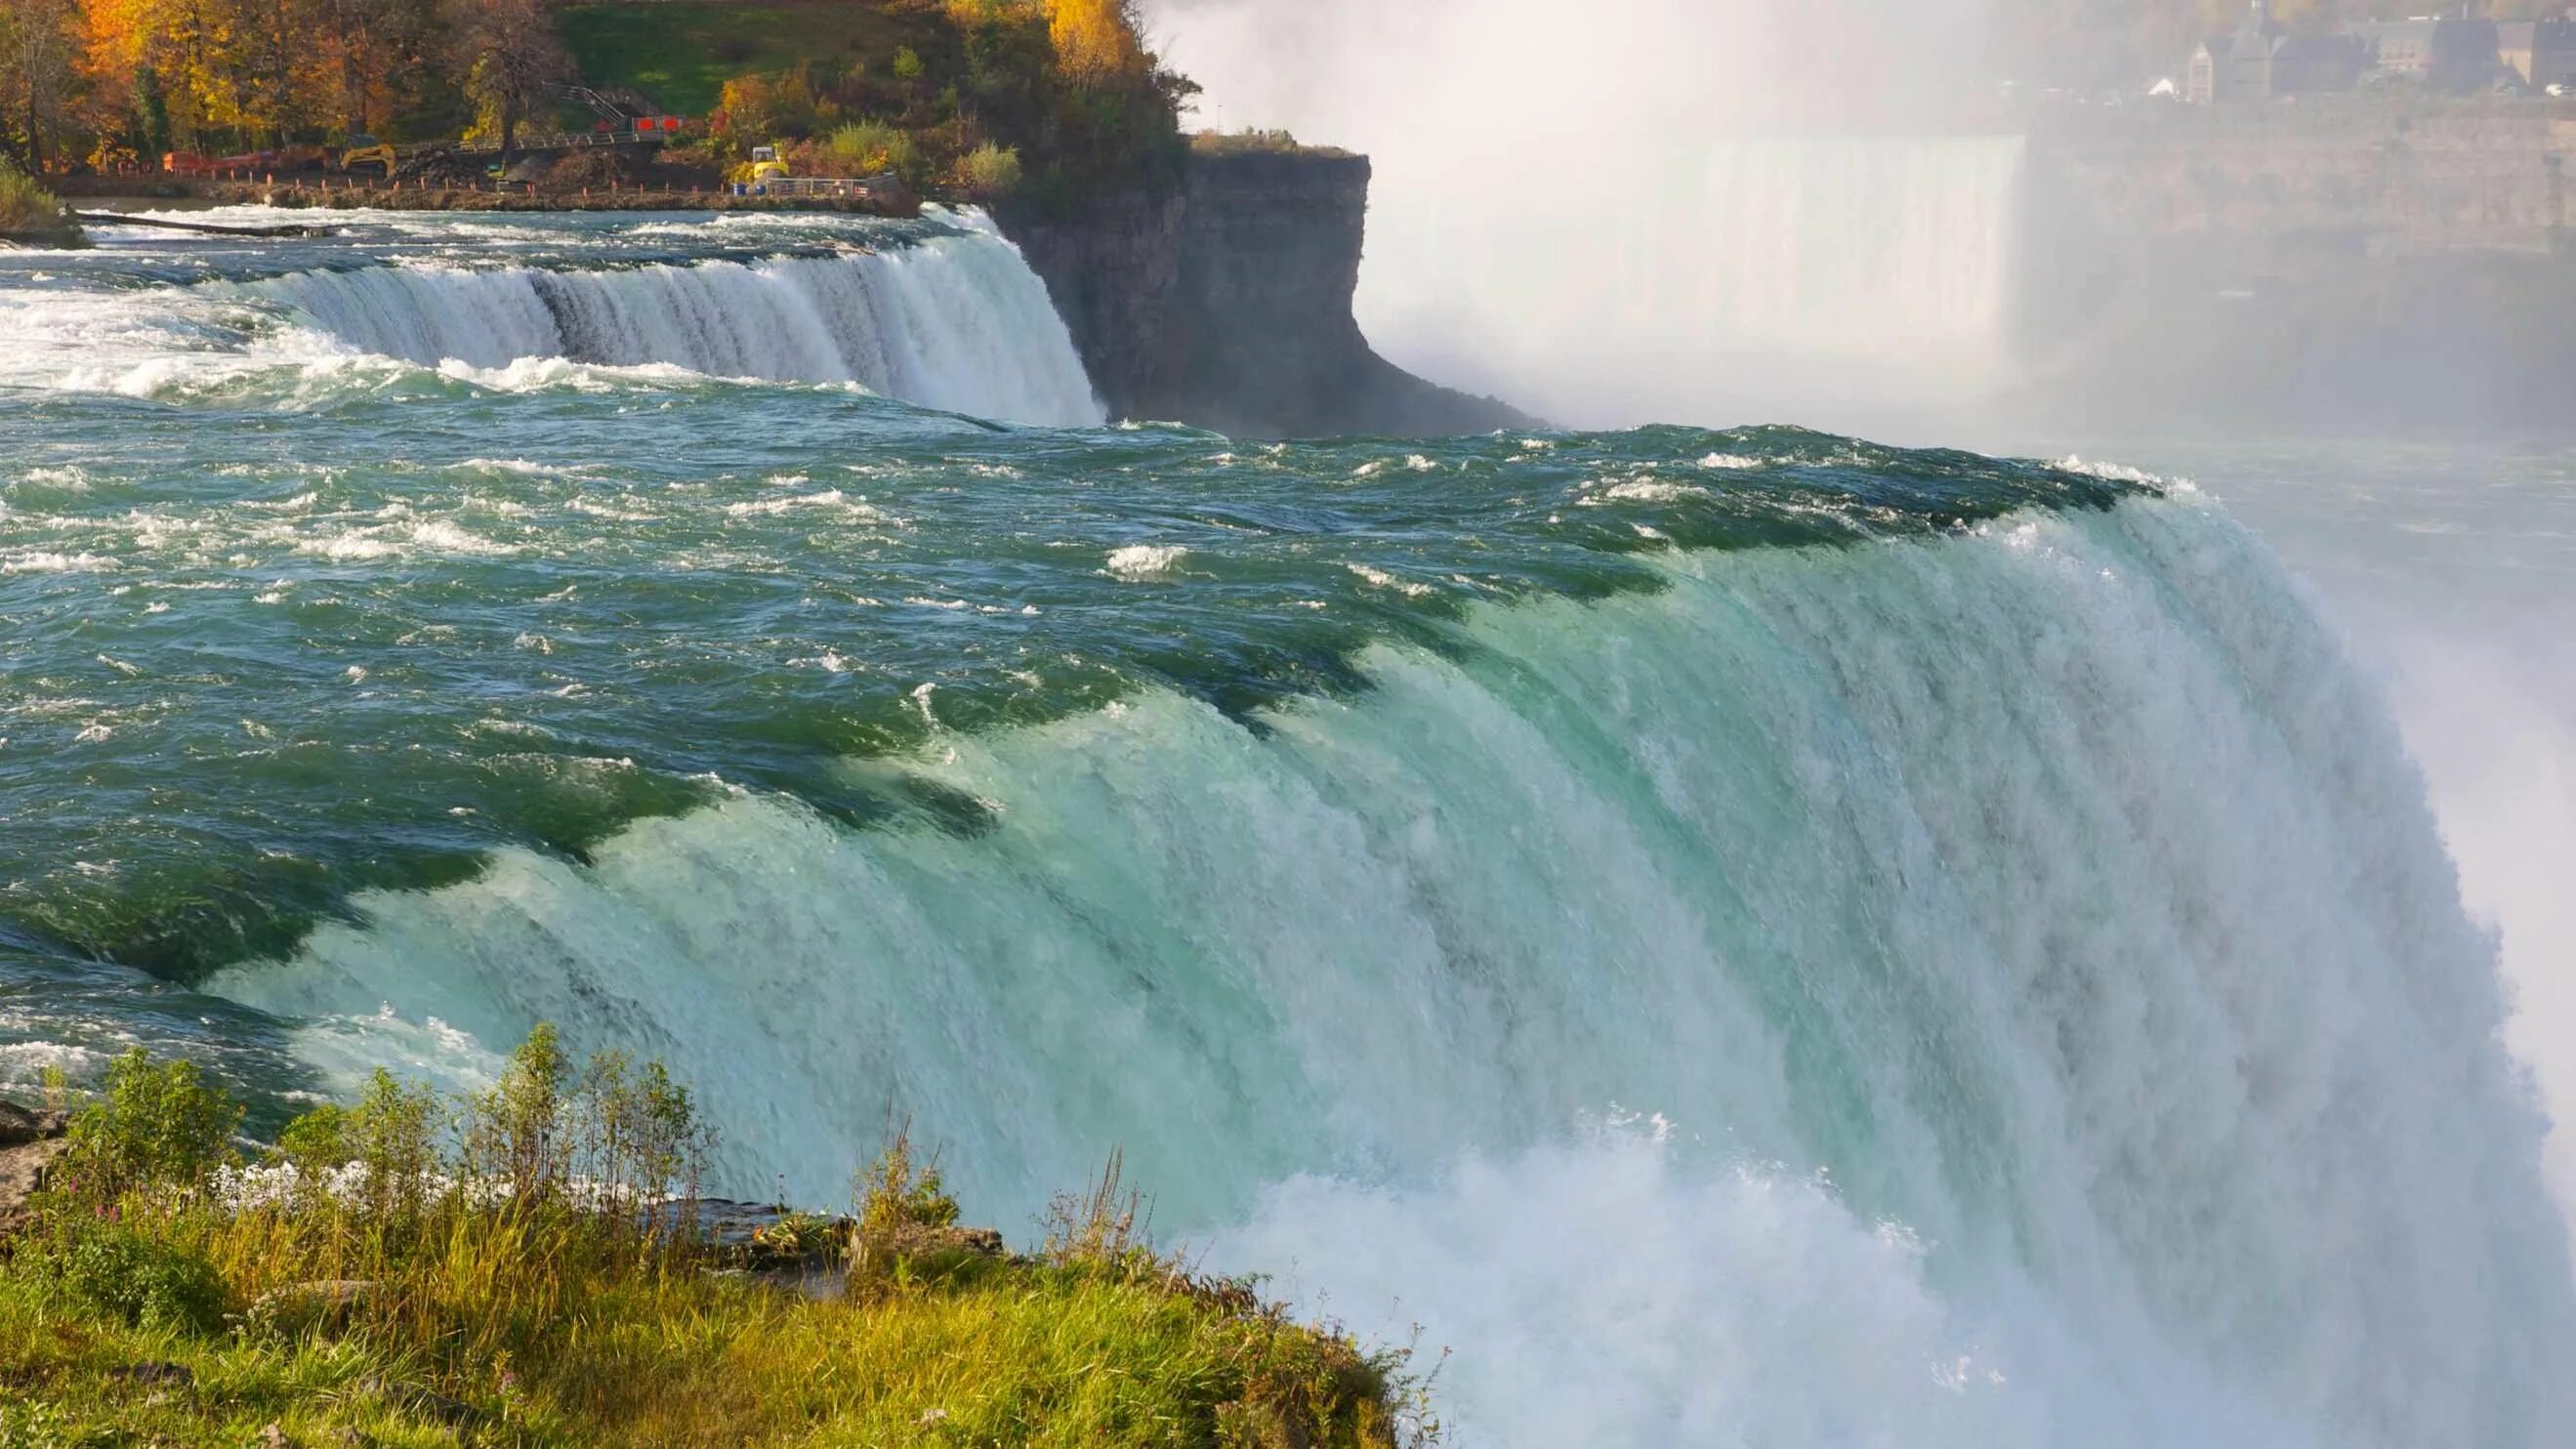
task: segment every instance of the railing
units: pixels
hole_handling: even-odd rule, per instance
[[[876,194],[868,182],[851,178],[793,177],[774,177],[759,181],[733,184],[732,191],[736,196],[819,196],[869,200]]]

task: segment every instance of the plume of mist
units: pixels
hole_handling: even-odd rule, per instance
[[[1954,133],[1993,73],[1986,0],[1631,1],[1601,7],[1523,0],[1148,0],[1148,18],[1168,59],[1206,85],[1199,121],[1212,129],[1287,127],[1306,140],[1365,150],[1378,165],[1359,310],[1372,339],[1395,360],[1444,382],[1492,391],[1565,423],[1801,421],[1902,431],[1979,364],[1923,355],[1956,340],[1899,325],[1874,338],[1862,323],[1893,279],[1841,276],[1884,270],[1886,248],[1845,249],[1841,231],[1919,227],[1989,199],[1914,197],[1932,209],[1909,223],[1854,207],[1866,191],[1951,184],[1908,168],[1942,169],[1957,157],[1881,151],[1834,178],[1815,175],[1776,138],[1836,137],[1848,156],[1878,138]],[[1823,315],[1809,334],[1781,336],[1780,320],[1799,309]]]

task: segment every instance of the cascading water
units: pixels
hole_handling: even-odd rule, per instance
[[[797,1190],[824,1201],[890,1106],[938,1133],[977,1200],[1034,1205],[1116,1145],[1183,1229],[1247,1222],[1229,1252],[1313,1277],[1335,1310],[1464,1336],[1477,1434],[1524,1444],[1607,1423],[1695,1442],[1765,1384],[1741,1442],[2535,1443],[2565,1409],[2548,1371],[2575,1332],[2561,1232],[2532,1172],[2536,1117],[2500,1053],[2491,946],[2467,926],[2413,774],[2382,715],[2258,547],[2194,503],[2134,503],[2109,513],[2016,519],[1943,541],[1674,559],[1655,594],[1480,611],[1447,657],[1387,646],[1365,656],[1366,696],[1266,709],[1256,729],[1162,692],[1034,730],[935,735],[907,769],[990,813],[986,829],[848,831],[769,799],[633,828],[582,866],[511,852],[471,886],[365,900],[362,926],[325,926],[295,958],[226,972],[216,992],[303,1021],[314,1062],[432,1061],[470,1081],[487,1059],[434,1046],[430,1024],[505,1043],[536,1022],[672,1056],[735,1136],[734,1170],[793,1160]],[[1658,1314],[1613,1342],[1666,1367],[1581,1385],[1535,1380],[1502,1341],[1571,1353],[1633,1294]],[[1680,1137],[1551,1145],[1618,1111],[1660,1113]],[[1689,1263],[1592,1272],[1641,1237],[1689,1254]],[[1434,1240],[1490,1268],[1402,1272]],[[1536,1221],[1598,1219],[1595,1241],[1534,1240]],[[1805,1347],[1753,1346],[1787,1312]],[[1811,1347],[1832,1366],[1779,1383]]]
[[[59,288],[0,294],[0,324],[23,345],[0,365],[0,382],[164,398],[282,396],[303,404],[386,383],[385,363],[440,370],[481,385],[518,389],[597,375],[597,369],[658,369],[720,379],[858,386],[920,406],[1056,427],[1099,424],[1105,415],[1043,284],[981,212],[937,213],[923,223],[860,223],[817,232],[810,218],[745,218],[713,225],[633,224],[602,232],[544,216],[481,224],[483,251],[461,259],[434,229],[352,213],[314,213],[353,239],[269,250],[191,268],[221,279],[183,292],[61,289],[73,277],[45,276]]]
[[[1103,413],[1043,286],[1007,242],[981,233],[852,257],[658,265],[615,271],[473,270],[406,266],[303,272],[260,284],[342,340],[367,352],[432,366],[448,361],[496,369],[528,358],[617,365],[669,364],[712,376],[811,382],[857,382],[873,391],[932,407],[1033,423],[1076,425],[1101,422]]]
[[[328,248],[207,259],[109,235],[100,253],[1,264],[0,512],[0,1091],[142,1040],[196,1051],[277,1116],[378,1066],[471,1085],[535,1022],[667,1060],[726,1134],[719,1186],[835,1204],[892,1111],[938,1145],[971,1212],[1010,1231],[1120,1147],[1166,1231],[1364,1331],[1455,1350],[1434,1395],[1467,1444],[2554,1445],[2576,1419],[2576,1278],[2538,1172],[2539,1114],[2496,1037],[2506,1004],[2393,726],[2267,551],[2187,487],[1775,428],[1246,446],[1186,429],[1007,429],[793,377],[963,376],[985,406],[1063,396],[959,338],[1058,336],[1006,307],[1001,246],[948,228],[793,235],[671,223],[428,220]]]
[[[1936,354],[1948,365],[1982,367],[1990,362],[2008,317],[2023,144],[2018,138],[1730,140],[1710,147],[1699,215],[1674,217],[1704,245],[1667,252],[1680,274],[1662,297],[1698,302],[1689,314],[1739,345],[1868,360]]]

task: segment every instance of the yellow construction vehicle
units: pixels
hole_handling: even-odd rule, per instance
[[[393,146],[366,135],[352,135],[334,160],[334,169],[345,175],[358,167],[371,165],[380,167],[384,177],[392,177],[399,164],[399,159]]]
[[[762,146],[753,149],[751,179],[755,184],[786,178],[790,175],[790,168],[780,160],[774,147]]]

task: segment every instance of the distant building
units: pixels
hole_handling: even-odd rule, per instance
[[[2506,72],[2502,33],[2508,29],[2533,30],[2536,24],[2560,25],[2565,22],[2525,22],[2515,26],[2500,26],[2496,21],[2462,17],[2363,22],[2352,29],[2368,54],[2367,72],[2379,79],[2409,83],[2440,92],[2461,93],[2488,88]]]
[[[2299,94],[2353,90],[2370,64],[2370,48],[2360,37],[2351,35],[2304,37],[2292,35],[2272,18],[2269,0],[2252,0],[2247,18],[2234,34],[2204,41],[2193,54],[2187,80],[2188,99],[2200,105],[2264,100]]]
[[[2537,90],[2556,85],[2576,84],[2576,19],[2509,22],[2499,25],[2499,63],[2525,86]]]

